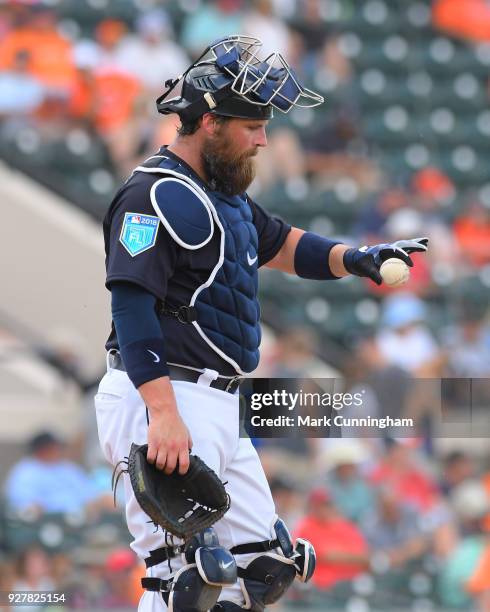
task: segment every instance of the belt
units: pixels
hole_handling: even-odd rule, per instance
[[[205,372],[198,370],[191,369],[182,366],[168,365],[169,373],[169,377],[173,380],[197,383],[199,378]],[[230,377],[218,376],[218,378],[209,382],[210,387],[230,393],[234,394],[238,388],[243,377],[237,376]],[[126,370],[119,351],[111,351],[108,356],[109,366],[114,369],[125,371]]]

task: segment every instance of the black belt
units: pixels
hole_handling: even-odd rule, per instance
[[[173,380],[197,383],[199,378],[203,373],[202,371],[194,370],[188,368],[172,365],[168,365],[169,373],[169,377]],[[218,376],[218,378],[210,382],[209,386],[213,388],[234,394],[238,388],[243,377],[239,376],[227,377]],[[119,351],[111,351],[109,354],[109,364],[111,368],[126,371]]]

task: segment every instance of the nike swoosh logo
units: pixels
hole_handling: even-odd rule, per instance
[[[253,266],[256,261],[257,261],[258,257],[257,255],[253,258],[252,259],[247,251],[247,260],[249,265],[252,266]]]
[[[226,569],[232,565],[233,565],[234,561],[235,560],[232,560],[227,563],[223,563],[223,569]]]
[[[160,357],[154,352],[148,349],[147,348],[147,352],[148,352],[155,357],[154,361],[155,363],[159,363],[160,361]]]

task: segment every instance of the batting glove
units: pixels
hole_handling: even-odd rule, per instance
[[[344,253],[343,260],[344,266],[349,273],[363,277],[367,277],[374,281],[377,285],[382,285],[382,280],[379,270],[382,263],[390,258],[398,258],[405,262],[409,267],[413,267],[413,262],[409,255],[415,252],[423,252],[427,251],[428,238],[425,237],[408,240],[400,240],[393,243],[387,243],[371,246],[364,246],[360,248],[353,248],[349,249]]]

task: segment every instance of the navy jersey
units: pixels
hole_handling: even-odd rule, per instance
[[[217,231],[208,243],[196,250],[186,249],[177,243],[157,217],[150,199],[151,186],[162,177],[151,173],[135,172],[117,193],[104,219],[104,233],[107,277],[106,286],[110,289],[112,283],[119,281],[129,281],[141,286],[172,308],[188,303],[196,289],[206,281],[218,258],[220,238]],[[179,322],[175,317],[160,315],[160,320],[167,348],[167,358],[169,362],[200,368],[212,368],[224,375],[235,375],[235,369],[208,346],[193,326]],[[291,227],[279,219],[271,216],[257,204],[248,198],[252,214],[252,221],[256,228],[259,240],[258,265],[262,266],[274,258],[284,243]],[[106,345],[107,349],[118,348],[117,338],[113,327]],[[173,157],[188,168],[188,164],[164,148],[165,155]],[[139,249],[137,239],[141,235],[143,239]],[[134,230],[135,241],[129,234]]]

